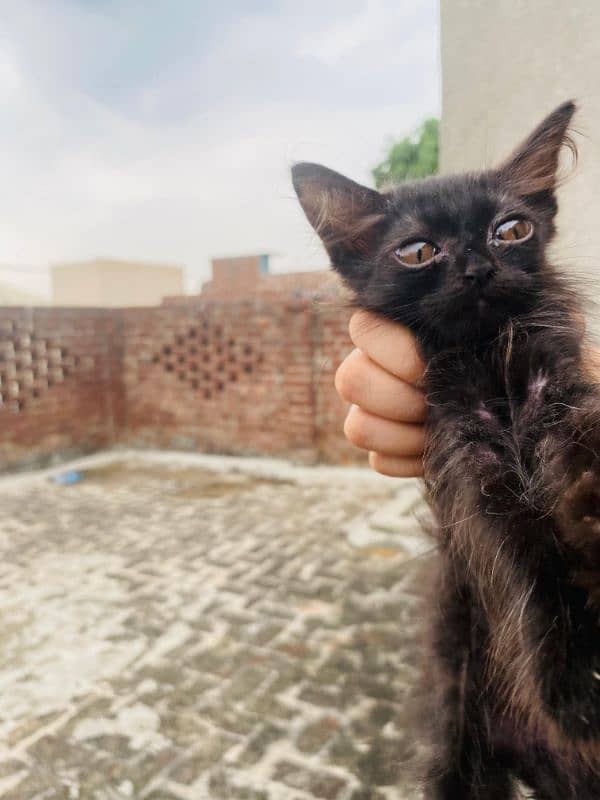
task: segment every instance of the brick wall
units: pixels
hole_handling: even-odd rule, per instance
[[[253,301],[216,302],[188,307],[167,307],[123,311],[123,369],[126,409],[122,438],[127,442],[200,449],[208,452],[287,454],[294,456],[314,448],[314,401],[312,388],[311,315],[307,304],[288,300],[276,304]]]
[[[122,393],[120,388],[119,321],[109,312],[100,310],[64,309],[28,309],[4,308],[0,311],[0,467],[6,468],[16,464],[42,460],[53,455],[97,449],[112,442],[122,411]]]
[[[305,460],[324,460],[336,463],[361,460],[363,456],[344,441],[342,427],[346,409],[333,390],[334,370],[351,347],[347,332],[347,312],[333,305],[321,305],[283,293],[277,296],[255,296],[249,299],[199,301],[194,304],[122,310],[0,309],[0,467],[5,468],[23,461],[39,460],[52,454],[91,450],[113,444],[189,449],[209,452],[279,455]]]

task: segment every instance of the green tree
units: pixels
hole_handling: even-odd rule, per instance
[[[420,178],[437,173],[438,167],[439,139],[439,120],[435,118],[428,118],[414,134],[392,144],[385,159],[371,171],[377,188],[390,184],[396,184],[408,179]]]

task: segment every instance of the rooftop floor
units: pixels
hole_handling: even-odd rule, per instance
[[[399,484],[359,469],[295,468],[276,462],[217,458],[137,457],[127,454],[89,459],[80,466],[81,482],[59,486],[46,472],[0,479],[0,614],[3,620],[0,656],[0,797],[10,800],[124,800],[130,798],[153,800],[314,800],[407,800],[418,796],[411,783],[411,765],[417,750],[409,721],[418,671],[419,596],[429,558],[414,558],[399,544],[355,536],[365,513],[393,500]]]

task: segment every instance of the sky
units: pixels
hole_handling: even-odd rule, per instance
[[[0,279],[42,293],[48,293],[47,265],[104,256],[184,265],[188,292],[210,277],[210,257],[259,252],[272,253],[276,272],[325,267],[327,262],[294,197],[289,178],[289,165],[298,160],[320,161],[366,184],[391,139],[411,133],[427,116],[440,114],[438,0],[247,0],[11,0],[0,0],[2,31],[0,37]]]

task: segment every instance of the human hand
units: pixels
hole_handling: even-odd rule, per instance
[[[352,404],[345,421],[344,430],[347,439],[355,445],[369,451],[369,463],[373,469],[383,474],[398,477],[414,477],[423,475],[422,455],[424,443],[425,398],[417,387],[425,368],[417,351],[415,340],[408,329],[374,314],[360,310],[352,315],[349,325],[350,336],[356,348],[345,359],[336,372],[335,385],[339,396]]]

